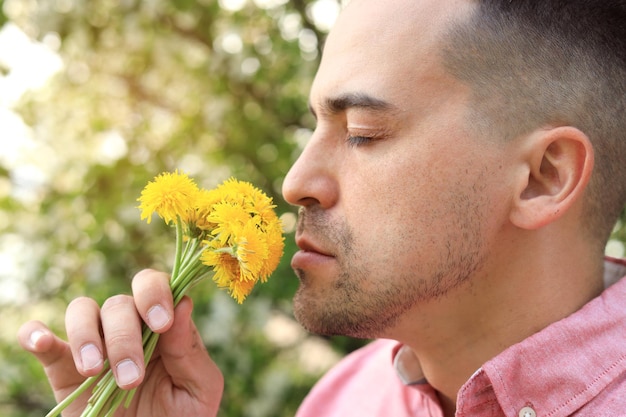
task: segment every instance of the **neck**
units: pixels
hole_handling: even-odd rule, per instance
[[[418,306],[387,336],[396,339],[410,347],[419,359],[425,377],[438,392],[445,415],[454,415],[457,393],[465,382],[487,361],[513,345],[576,311],[602,291],[602,256],[585,250],[577,251],[570,245],[560,251],[540,242],[527,242],[533,249],[531,257],[518,256],[529,248],[521,242],[504,249],[508,256],[497,258],[508,260],[504,265],[488,265],[469,282],[451,291],[443,297]],[[510,252],[514,247],[519,253]]]

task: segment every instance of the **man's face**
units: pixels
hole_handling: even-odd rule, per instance
[[[446,73],[441,64],[437,36],[455,16],[462,16],[470,12],[465,2],[353,0],[336,24],[328,39],[322,61],[311,91],[310,104],[317,121],[315,132],[303,152],[286,177],[283,192],[287,201],[301,207],[296,240],[302,250],[294,256],[291,264],[302,282],[293,301],[296,317],[310,331],[325,334],[344,334],[359,337],[389,337],[408,320],[410,312],[441,299],[451,291],[462,291],[488,260],[490,228],[503,214],[498,208],[497,170],[504,164],[502,148],[470,133],[466,118],[469,89]]]

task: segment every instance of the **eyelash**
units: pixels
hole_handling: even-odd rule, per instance
[[[356,147],[368,144],[375,140],[375,137],[371,137],[360,135],[348,135],[347,140],[346,138],[347,143],[351,146]]]

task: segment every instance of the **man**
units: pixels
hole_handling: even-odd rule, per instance
[[[332,30],[309,98],[318,125],[311,139],[284,181],[285,200],[301,208],[296,240],[300,249],[291,262],[301,282],[293,303],[297,319],[312,332],[381,339],[350,355],[315,387],[301,407],[298,416],[626,416],[626,270],[626,262],[603,259],[604,246],[626,199],[626,5],[624,1],[393,0],[352,0]],[[80,298],[69,305],[66,321],[69,345],[57,338],[41,322],[26,323],[19,332],[20,343],[42,361],[58,399],[65,397],[85,377],[101,370],[105,350],[122,388],[141,387],[126,416],[216,415],[222,389],[222,376],[205,351],[190,318],[191,302],[186,298],[174,311],[165,273],[144,270],[133,280],[133,296],[113,296],[100,309],[92,299]],[[157,357],[146,370],[142,364],[140,320],[162,334]]]

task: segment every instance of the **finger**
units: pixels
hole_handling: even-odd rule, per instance
[[[134,276],[132,283],[132,288],[137,310],[146,324],[149,326],[152,331],[159,333],[166,331],[171,327],[173,321],[174,309],[172,295],[169,283],[169,276],[165,273],[153,270],[145,269]]]
[[[43,366],[57,400],[63,399],[81,383],[84,379],[76,370],[69,345],[64,341],[59,338],[42,323],[38,321],[29,321],[21,326],[18,332],[18,341],[22,348],[32,353]]]
[[[141,320],[138,314],[132,296],[119,295],[107,299],[101,309],[101,319],[104,338],[107,355],[118,385],[122,388],[127,389],[133,388],[140,384],[145,373],[143,355]]]
[[[77,369],[83,376],[93,376],[99,373],[103,367],[103,346],[100,328],[100,309],[96,302],[92,299],[84,297],[80,297],[72,301],[68,306],[65,318],[65,324],[69,342]]]
[[[210,358],[197,329],[191,318],[191,314],[193,307],[190,297],[184,297],[175,309],[174,323],[169,331],[161,335],[159,346],[160,358],[174,385],[187,391],[199,401],[205,402],[217,412],[224,386],[223,377],[218,367]]]

